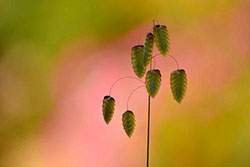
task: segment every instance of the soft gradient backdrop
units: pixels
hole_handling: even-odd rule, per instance
[[[145,166],[146,156],[147,94],[144,89],[138,90],[131,98],[129,109],[135,112],[136,120],[136,128],[132,137],[128,138],[123,129],[121,121],[121,115],[126,109],[126,102],[130,92],[142,83],[132,80],[123,80],[113,88],[112,94],[116,99],[116,110],[112,121],[107,127],[102,116],[102,100],[115,80],[124,76],[135,76],[130,61],[130,55],[131,47],[137,44],[143,44],[146,33],[152,31],[152,20],[156,19],[161,24],[167,25],[171,39],[170,54],[176,57],[181,67],[186,70],[188,77],[188,87],[186,95],[181,105],[174,101],[170,91],[169,78],[170,74],[176,67],[172,59],[168,57],[157,57],[156,62],[156,68],[161,68],[162,82],[159,94],[152,102],[151,126],[150,161],[152,167],[250,167],[250,44],[250,0],[129,0],[125,1],[109,0],[53,0],[0,0],[0,167],[138,167]]]

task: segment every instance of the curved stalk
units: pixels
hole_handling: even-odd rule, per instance
[[[115,81],[114,82],[111,86],[109,92],[109,96],[111,96],[111,92],[116,83],[121,80],[126,79],[134,79],[139,81],[143,83],[143,84],[145,83],[141,80],[135,77],[129,76],[124,77],[120,78]]]
[[[128,107],[129,101],[134,92],[140,88],[145,87],[144,85],[142,86],[140,86],[134,89],[129,95],[127,102],[127,109],[128,111]]]
[[[179,65],[177,59],[171,55],[169,53],[167,57],[166,55],[167,58],[169,56],[170,57],[174,60],[178,71],[179,68]],[[153,56],[152,59],[154,60],[154,64],[153,68],[155,68],[156,63],[156,59],[155,58],[160,55],[162,54],[157,54]]]

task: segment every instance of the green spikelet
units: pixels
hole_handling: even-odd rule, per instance
[[[148,33],[146,36],[144,46],[144,57],[143,55],[144,61],[144,65],[147,66],[150,62],[152,58],[153,49],[154,43],[154,35],[152,33]]]
[[[109,96],[105,96],[103,100],[102,109],[104,119],[106,123],[106,124],[110,124],[109,123],[111,120],[113,116],[114,112],[115,103],[115,99],[113,97]]]
[[[132,134],[134,132],[135,126],[135,117],[133,112],[128,110],[122,115],[122,117],[123,127],[126,133],[130,138]]]
[[[182,100],[184,96],[186,91],[187,81],[186,74],[184,70],[182,69],[178,70],[176,70],[171,73],[170,82],[172,93],[175,100],[179,103],[181,103]]]
[[[146,81],[145,79],[147,91],[148,92],[150,96],[154,98],[158,92],[160,87],[161,81],[161,75],[159,70],[157,69],[153,69],[155,70],[151,70],[147,72],[146,77]]]
[[[142,45],[137,45],[132,48],[131,59],[133,69],[136,75],[140,78],[142,78],[144,75],[146,70],[146,66],[144,65],[143,54],[144,50],[144,46]]]
[[[162,25],[155,25],[153,28],[153,33],[155,37],[156,46],[161,54],[164,56],[166,56],[168,54],[169,48],[169,36],[166,26]]]

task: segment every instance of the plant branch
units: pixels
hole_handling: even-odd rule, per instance
[[[110,97],[111,96],[111,92],[116,83],[121,80],[126,79],[134,79],[139,81],[143,83],[143,84],[145,83],[141,80],[135,77],[129,76],[124,77],[120,78],[115,81],[114,82],[110,88],[109,93]]]
[[[169,54],[167,54],[169,55],[165,57],[169,57],[168,56],[170,57],[174,60],[178,71],[179,68],[179,65],[177,59],[173,56]],[[152,58],[154,62],[154,64],[153,68],[155,68],[156,63],[156,59],[154,59],[160,55],[162,54],[157,53],[159,54],[154,55]]]
[[[147,135],[147,164],[146,162],[147,166],[148,167],[149,167],[149,145],[150,141],[149,143],[150,139],[150,102],[151,98],[150,100],[150,95],[148,95],[148,120]],[[150,65],[150,71],[152,68],[152,60],[151,58]]]
[[[128,111],[129,101],[134,92],[140,88],[145,87],[144,85],[142,86],[140,86],[134,89],[129,95],[127,102],[127,109]]]
[[[149,167],[149,147],[150,133],[150,94],[148,97],[148,122],[147,137],[147,167]]]

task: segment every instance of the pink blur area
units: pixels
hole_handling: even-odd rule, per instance
[[[80,167],[84,166],[88,167],[135,166],[144,166],[146,155],[147,95],[145,89],[139,89],[131,98],[128,108],[135,113],[136,121],[136,128],[131,138],[127,137],[122,127],[121,116],[126,110],[126,104],[129,93],[142,83],[129,79],[122,81],[115,86],[111,94],[116,100],[116,107],[114,116],[110,124],[106,126],[102,114],[102,101],[104,96],[108,94],[110,87],[115,80],[124,76],[135,76],[130,61],[130,48],[137,44],[143,44],[144,35],[152,28],[151,19],[131,31],[112,41],[97,46],[95,40],[85,41],[77,40],[61,51],[61,55],[57,61],[51,83],[53,102],[52,111],[43,122],[39,134],[37,154],[40,166]],[[170,91],[169,80],[170,73],[177,68],[174,62],[170,57],[157,57],[156,62],[156,68],[161,68],[162,78],[160,92],[152,102],[151,139],[153,143],[157,127],[164,118],[170,119],[174,115],[181,114],[167,109],[168,104],[173,105],[179,110],[186,112],[185,108],[194,105],[200,101],[204,95],[224,89],[228,84],[237,80],[238,74],[245,69],[239,68],[249,61],[249,36],[250,36],[248,11],[243,7],[239,7],[226,15],[222,13],[210,16],[202,22],[189,24],[185,27],[176,27],[166,20],[160,20],[159,22],[167,25],[170,35],[171,44],[170,54],[178,60],[180,68],[186,69],[188,77],[188,89],[182,105],[178,105],[173,99]],[[215,113],[204,112],[200,114],[203,120],[212,117]],[[155,54],[159,52],[154,49]]]

